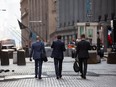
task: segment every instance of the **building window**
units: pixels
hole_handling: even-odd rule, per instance
[[[68,25],[70,25],[70,22],[68,22]]]
[[[60,23],[59,27],[62,27],[62,23]]]
[[[79,22],[79,20],[76,21]]]
[[[65,28],[66,24],[64,21],[64,26]]]
[[[88,29],[88,37],[91,38],[93,37],[93,29]]]
[[[104,21],[107,21],[108,15],[109,14],[105,14],[104,17]]]
[[[111,13],[111,20],[113,20],[115,15],[115,13]]]
[[[102,21],[101,20],[101,15],[99,15],[98,18],[98,22]]]
[[[84,34],[84,27],[82,26],[80,26],[80,35]]]
[[[74,19],[72,22],[72,25],[74,25],[75,21],[74,23]]]

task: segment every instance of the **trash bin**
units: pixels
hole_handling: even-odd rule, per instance
[[[18,50],[17,53],[17,65],[26,65],[25,58],[25,51],[23,50]]]
[[[8,50],[2,50],[1,53],[1,65],[9,65],[9,61]]]

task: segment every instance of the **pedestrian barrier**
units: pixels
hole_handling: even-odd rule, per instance
[[[88,64],[96,64],[100,61],[99,60],[97,57],[97,52],[95,51],[89,51],[89,56],[90,56],[88,60]]]
[[[18,50],[17,53],[17,65],[26,65],[25,56],[25,51],[23,50]]]
[[[1,53],[1,65],[9,65],[9,61],[8,50],[2,50]]]
[[[110,64],[116,64],[116,52],[109,52],[108,54],[107,63]]]

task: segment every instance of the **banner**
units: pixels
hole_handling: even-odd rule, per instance
[[[28,27],[26,26],[18,20],[18,22],[20,29],[24,29]]]

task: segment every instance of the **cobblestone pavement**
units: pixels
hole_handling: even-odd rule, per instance
[[[10,59],[10,65],[8,66],[0,66],[0,69],[9,69],[10,71],[8,72],[4,72],[0,73],[0,87],[116,87],[116,64],[108,64],[107,65],[106,60],[102,59],[101,63],[95,64],[89,64],[88,67],[87,79],[86,80],[81,78],[79,74],[80,73],[75,73],[73,70],[73,65],[74,59],[73,59],[69,57],[65,57],[63,65],[63,70],[62,75],[63,73],[63,78],[58,80],[56,79],[54,69],[53,59],[49,58],[49,60],[48,62],[43,64],[43,69],[42,80],[35,79],[34,76],[34,61],[30,62],[28,58],[26,60],[26,65],[24,66],[18,66],[17,64],[13,64],[12,59]],[[13,69],[14,71],[13,73],[12,71]]]

